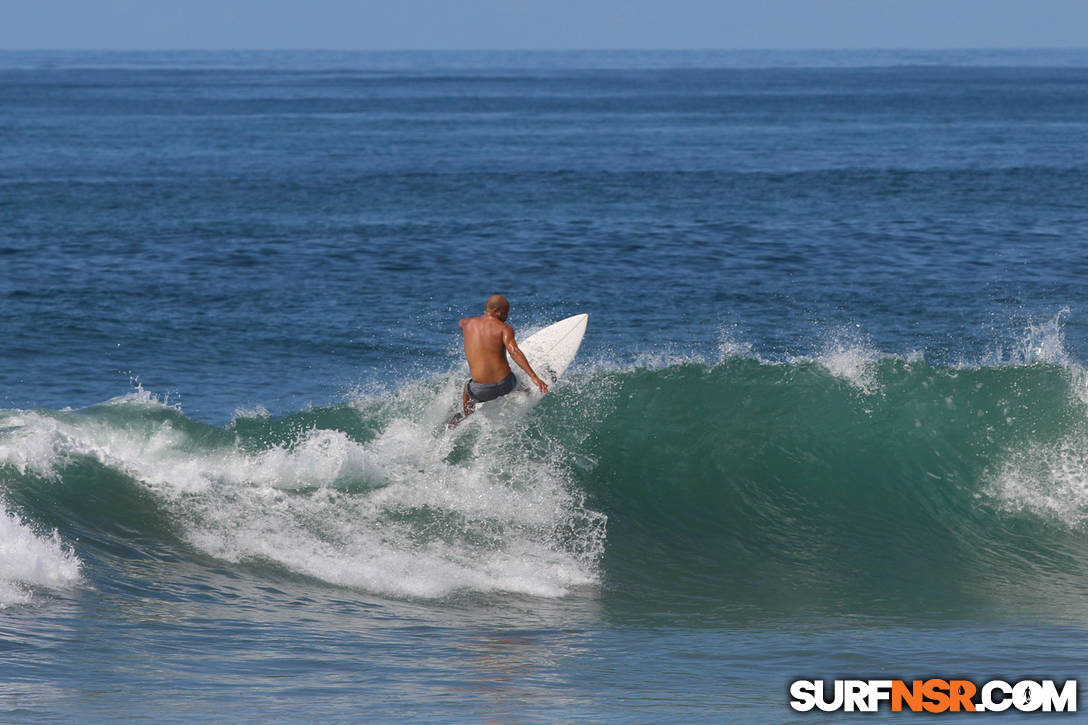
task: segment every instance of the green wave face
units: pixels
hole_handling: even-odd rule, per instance
[[[690,364],[610,375],[607,411],[593,429],[588,452],[598,463],[581,481],[594,494],[589,501],[610,516],[605,578],[632,601],[657,590],[705,606],[707,597],[728,607],[877,611],[1061,606],[1083,593],[1088,509],[1088,440],[1082,372],[1048,365],[944,369],[898,359],[871,360],[846,370],[811,360],[771,366],[751,359],[730,359],[719,365]]]
[[[897,358],[797,360],[773,365],[746,357],[716,363],[684,362],[651,368],[591,369],[574,374],[538,405],[478,414],[451,434],[442,425],[457,398],[458,376],[285,417],[241,416],[226,427],[207,426],[140,394],[80,411],[0,411],[0,484],[9,524],[44,541],[55,528],[54,559],[111,563],[143,557],[212,559],[243,567],[259,564],[342,586],[393,596],[437,598],[463,591],[508,592],[553,597],[594,590],[618,612],[720,611],[725,617],[749,613],[893,613],[1052,610],[1074,618],[1088,583],[1088,452],[1088,378],[1079,368],[1046,364],[948,368]]]

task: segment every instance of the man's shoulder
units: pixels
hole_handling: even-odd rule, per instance
[[[513,328],[509,324],[490,316],[484,315],[482,316],[462,318],[459,322],[459,327],[463,329],[469,327],[476,327],[482,330],[490,331],[491,334],[513,334]]]

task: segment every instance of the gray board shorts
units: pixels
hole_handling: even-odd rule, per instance
[[[515,375],[512,371],[508,376],[501,381],[489,384],[481,383],[471,379],[466,383],[465,387],[469,400],[475,403],[488,402],[511,392],[514,388],[517,380]]]

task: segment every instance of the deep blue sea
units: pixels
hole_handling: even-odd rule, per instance
[[[1088,677],[1088,51],[652,53],[0,52],[0,722],[831,722],[874,717],[792,712],[788,685],[795,679],[1063,679]],[[591,315],[578,360],[539,405],[445,429],[467,375],[457,324],[498,291],[512,301],[510,320],[521,337],[569,314]],[[960,722],[964,717],[883,713],[876,721]],[[1007,713],[996,721],[1048,721],[1047,715]]]

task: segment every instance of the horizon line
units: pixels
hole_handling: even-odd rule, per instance
[[[952,46],[930,47],[892,46],[854,47],[810,47],[788,48],[760,47],[725,48],[665,48],[643,47],[554,48],[366,48],[264,47],[185,47],[151,48],[140,47],[122,48],[67,47],[0,48],[0,52],[8,53],[29,52],[74,52],[117,53],[134,52],[146,53],[159,52],[319,52],[340,53],[470,53],[490,52],[503,53],[578,53],[609,52],[632,53],[643,52],[679,53],[808,52],[980,52],[1073,51],[1088,51],[1088,45],[1082,46]]]

